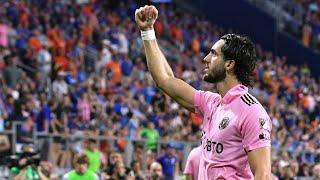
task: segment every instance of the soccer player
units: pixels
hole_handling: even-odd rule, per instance
[[[201,155],[201,146],[197,146],[199,147],[194,148],[190,153],[187,159],[186,166],[184,172],[184,174],[186,178],[186,180],[196,180],[198,179],[199,169],[200,158],[199,158]]]
[[[271,178],[271,145],[270,141],[271,121],[268,115],[261,104],[253,96],[248,93],[248,86],[251,86],[252,80],[252,73],[255,67],[256,61],[256,56],[254,44],[247,38],[239,35],[229,34],[222,36],[212,47],[210,51],[203,60],[205,67],[203,71],[203,80],[215,84],[217,88],[218,93],[200,91],[195,89],[191,86],[183,81],[175,77],[166,59],[158,46],[153,28],[153,25],[157,18],[158,12],[154,6],[145,6],[136,10],[135,15],[136,22],[141,31],[141,36],[143,40],[147,61],[148,68],[157,86],[164,92],[185,108],[200,115],[203,120],[202,130],[203,130],[201,141],[202,151],[200,158],[199,173],[198,179],[257,179],[262,180]]]

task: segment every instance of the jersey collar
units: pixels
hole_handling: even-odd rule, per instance
[[[225,95],[222,99],[222,103],[224,104],[228,104],[234,99],[240,95],[242,95],[248,92],[248,87],[245,86],[241,84],[239,84],[235,86],[230,89]]]

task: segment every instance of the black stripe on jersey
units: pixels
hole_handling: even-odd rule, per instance
[[[248,103],[249,101],[250,105],[254,104],[254,103],[249,97],[246,93],[244,96],[243,94],[244,97],[247,101]]]
[[[244,99],[242,95],[241,98],[240,96],[241,100],[249,106],[252,105]]]
[[[241,100],[245,103],[250,106],[253,104],[257,104],[257,102],[248,94],[243,94],[245,95],[241,96]]]
[[[252,100],[253,103],[254,101],[254,104],[258,104],[257,103],[252,96],[253,95],[251,95],[247,93],[246,95]]]

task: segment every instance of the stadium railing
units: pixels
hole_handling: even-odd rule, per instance
[[[106,141],[111,144],[112,144],[116,141],[123,139],[119,137],[97,136],[92,136],[88,137],[88,136],[84,134],[80,135],[76,134],[67,134],[69,135],[47,133],[37,132],[35,126],[32,133],[32,137],[34,145],[41,151],[48,150],[48,156],[52,155],[52,147],[55,137],[60,137],[66,140],[66,144],[67,150],[71,150],[72,144],[73,142],[78,141],[84,142],[88,138],[96,140],[99,148],[102,141]],[[186,161],[190,151],[195,147],[199,146],[199,142],[182,141],[170,140],[163,140],[161,139],[157,141],[156,156],[157,157],[161,155],[161,151],[166,145],[170,143],[176,145],[176,150],[182,154],[182,166],[184,167]],[[137,144],[142,145],[145,154],[148,150],[146,145],[147,139],[133,139],[125,138],[126,146],[124,149],[124,160],[127,166],[129,166],[132,160],[134,152],[134,145]],[[17,141],[19,128],[24,122],[18,122],[14,121],[12,124],[12,129],[3,131],[1,133],[9,136],[11,147],[12,154],[14,154],[20,149]],[[42,148],[45,140],[47,146]],[[70,158],[67,164],[70,165],[71,161]],[[111,147],[111,150],[118,150],[116,149]]]

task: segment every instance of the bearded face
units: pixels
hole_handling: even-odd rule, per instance
[[[226,77],[226,70],[225,63],[221,50],[222,45],[223,47],[224,41],[225,40],[220,40],[216,42],[211,49],[209,54],[203,59],[203,63],[205,64],[205,68],[203,71],[203,80],[210,83],[217,83],[223,81]]]
[[[204,75],[203,76],[203,80],[210,83],[217,83],[223,81],[226,77],[226,70],[225,66],[223,62],[220,63],[210,69],[204,70],[206,71]]]

